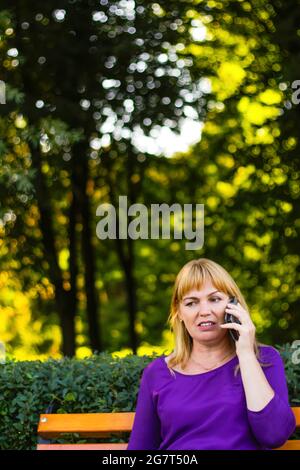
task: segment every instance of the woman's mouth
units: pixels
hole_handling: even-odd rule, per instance
[[[201,322],[197,325],[200,330],[203,331],[208,331],[214,329],[216,327],[216,323],[209,321],[205,321]]]

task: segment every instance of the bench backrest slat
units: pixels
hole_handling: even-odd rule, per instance
[[[84,437],[104,437],[115,433],[130,432],[132,429],[135,412],[123,412],[121,413],[110,413],[66,414],[41,414],[38,429],[38,434],[44,438],[53,438],[58,436],[63,433],[76,433]]]
[[[300,407],[292,407],[292,410],[295,416],[296,420],[296,427],[299,428],[300,428]]]
[[[83,444],[38,444],[37,450],[68,450],[126,450],[128,443],[97,443],[93,444],[89,443]]]

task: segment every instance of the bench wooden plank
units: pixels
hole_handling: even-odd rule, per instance
[[[276,449],[277,450],[300,450],[300,440],[288,440],[284,445]]]
[[[38,444],[37,450],[93,450],[126,450],[128,443],[109,443],[91,444],[87,443],[85,444]],[[282,446],[275,450],[300,450],[300,440],[291,440],[287,442]]]
[[[85,444],[38,444],[37,450],[47,450],[45,451],[52,450],[126,450],[128,443],[99,443],[93,444],[87,443]]]
[[[300,428],[300,407],[293,407],[291,408],[295,416],[296,420],[296,427],[299,428]]]
[[[58,436],[63,433],[76,433],[84,437],[104,437],[114,433],[129,432],[132,430],[135,412],[123,412],[121,413],[110,413],[66,414],[41,414],[38,429],[38,434],[44,438],[53,438]]]

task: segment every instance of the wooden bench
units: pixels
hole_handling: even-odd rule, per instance
[[[120,413],[100,413],[78,414],[41,414],[38,427],[38,437],[45,439],[62,438],[62,433],[75,433],[84,438],[104,438],[126,432],[131,432],[134,420],[135,412],[124,412]],[[37,450],[127,450],[127,443],[107,443],[102,443],[66,444],[38,443]],[[277,450],[300,450],[300,440],[288,440],[285,444]],[[300,407],[293,407],[292,409],[296,417],[297,429],[300,429]]]
[[[124,412],[120,413],[99,413],[77,414],[41,414],[38,427],[38,436],[44,439],[62,438],[62,433],[77,434],[81,437],[88,438],[106,438],[112,435],[117,435],[121,433],[128,432],[132,430],[135,412]],[[39,443],[36,450],[126,450],[128,443],[99,443],[93,444],[89,443],[79,444],[50,444]]]

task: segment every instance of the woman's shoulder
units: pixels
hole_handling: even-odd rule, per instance
[[[171,358],[174,357],[175,354],[173,350],[173,352],[167,356],[164,357],[165,362],[168,363]]]
[[[144,373],[150,374],[156,371],[157,371],[157,369],[161,367],[162,361],[164,360],[164,356],[159,356],[157,357],[149,363],[148,364],[144,369]]]
[[[161,375],[167,371],[167,366],[166,362],[169,356],[161,355],[163,356],[159,356],[149,363],[144,369],[143,374],[148,380],[155,381],[159,378],[161,377]]]
[[[260,358],[262,361],[279,360],[281,359],[281,356],[279,352],[274,346],[268,345],[261,343],[258,344]]]

